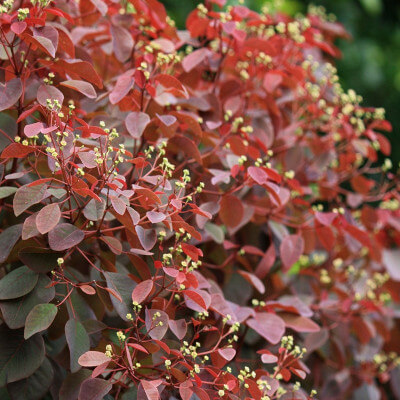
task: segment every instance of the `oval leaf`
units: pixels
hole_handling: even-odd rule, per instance
[[[32,291],[36,284],[38,280],[38,275],[27,267],[23,266],[12,271],[0,280],[0,300],[5,300],[17,298],[22,296]]]
[[[88,351],[79,357],[78,362],[82,367],[95,367],[111,361],[111,359],[102,352],[96,351]]]
[[[54,203],[55,204],[50,204],[46,206],[40,210],[36,217],[36,225],[38,230],[41,234],[45,234],[52,230],[58,223],[61,217],[61,212],[58,204]]]
[[[38,304],[31,310],[27,317],[25,325],[24,336],[25,340],[29,338],[35,334],[44,330],[48,328],[51,324],[56,316],[58,309],[54,304]]]
[[[60,251],[68,249],[80,243],[84,239],[85,235],[82,231],[73,225],[68,223],[62,223],[57,226],[51,231],[50,231],[48,236],[50,248],[56,251]]]

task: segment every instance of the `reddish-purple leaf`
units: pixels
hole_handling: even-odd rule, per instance
[[[2,111],[11,108],[19,99],[22,94],[23,88],[20,78],[14,78],[4,84],[0,82],[0,111]]]
[[[285,324],[283,320],[275,314],[264,312],[257,312],[254,319],[252,318],[246,321],[247,325],[254,330],[261,336],[273,344],[277,344],[281,339],[284,334],[285,330]]]
[[[25,219],[23,224],[22,235],[22,240],[27,240],[40,234],[40,233],[37,228],[36,222],[36,218],[37,214],[36,212]]]
[[[126,117],[125,122],[125,124],[128,131],[131,136],[135,139],[140,139],[147,125],[150,121],[150,117],[145,113],[141,112],[132,112]]]
[[[19,35],[24,32],[27,27],[27,26],[26,22],[22,21],[18,21],[11,24],[11,29],[15,34]]]
[[[285,270],[288,270],[294,263],[298,261],[299,257],[303,254],[304,248],[304,242],[303,238],[299,235],[289,235],[284,237],[281,243],[280,248],[280,254],[283,266]]]
[[[111,361],[111,359],[102,352],[96,351],[87,351],[87,352],[80,356],[78,360],[78,362],[81,366],[86,367],[95,367]]]
[[[279,316],[284,320],[286,327],[290,328],[298,332],[319,332],[320,328],[314,321],[309,318],[303,316],[290,313],[279,313]]]
[[[112,104],[116,104],[126,96],[132,88],[135,82],[133,75],[134,70],[128,70],[123,74],[118,77],[116,84],[109,96],[110,102]]]
[[[82,383],[79,393],[78,400],[101,400],[108,394],[112,387],[111,383],[103,379],[97,378],[89,378]]]
[[[266,349],[256,352],[260,354],[261,354],[261,361],[268,364],[271,363],[275,363],[278,361],[278,357],[270,352],[269,350],[264,350]]]
[[[33,38],[36,43],[44,51],[51,57],[55,57],[58,45],[58,37],[59,39],[58,31],[54,27],[46,25],[42,27],[37,28],[33,28]]]
[[[13,206],[15,215],[18,216],[26,210],[33,205],[38,203],[44,198],[46,191],[47,187],[46,183],[33,186],[25,185],[20,187],[15,194],[13,200]]]
[[[12,249],[19,239],[21,235],[22,229],[22,224],[14,225],[5,228],[0,234],[0,264],[4,263],[7,259]]]
[[[130,347],[137,349],[137,350],[142,352],[146,354],[149,354],[148,350],[141,345],[136,343],[128,343],[127,345]]]
[[[121,198],[113,196],[110,196],[112,206],[117,213],[121,215],[124,215],[127,206],[126,204]]]
[[[219,356],[220,354],[225,360],[230,361],[234,358],[236,354],[236,350],[232,348],[226,348],[222,349],[218,349]]]
[[[145,323],[147,331],[150,337],[157,340],[162,340],[166,333],[168,329],[168,323],[169,319],[167,314],[163,311],[155,309],[146,310]]]
[[[46,206],[40,210],[36,217],[36,224],[38,231],[42,234],[48,233],[50,231],[57,225],[61,217],[61,212],[59,207],[57,203],[53,203],[55,204],[50,204]]]
[[[146,395],[148,400],[159,400],[160,398],[156,383],[153,381],[149,381],[141,380],[140,382]]]
[[[140,242],[144,249],[144,250],[149,251],[153,248],[157,240],[157,236],[155,230],[153,229],[145,229],[138,225],[135,228],[137,234]]]
[[[71,224],[67,223],[58,224],[54,229],[49,232],[48,237],[50,248],[56,251],[61,251],[69,249],[78,244],[83,240],[85,236],[84,232],[75,226]]]
[[[140,215],[136,210],[131,207],[128,206],[127,209],[128,212],[134,225],[137,225],[140,219]]]
[[[190,54],[185,57],[182,62],[183,70],[184,68],[185,72],[189,72],[203,62],[207,57],[210,51],[206,48],[201,48],[197,50],[196,50]]]
[[[64,98],[64,96],[60,90],[59,91],[56,87],[49,85],[45,85],[43,84],[39,86],[37,93],[37,99],[40,104],[44,107],[48,107],[48,103],[47,101],[48,99],[54,102],[54,100],[58,100],[61,106],[62,105]]]
[[[96,92],[92,84],[88,82],[79,80],[66,80],[68,81],[61,82],[60,85],[64,86],[77,91],[89,98],[96,98],[97,96]]]
[[[265,293],[265,287],[264,285],[258,277],[253,274],[246,271],[239,270],[238,272],[254,287],[262,294]]]
[[[153,281],[151,280],[146,280],[141,282],[133,289],[132,296],[132,301],[137,303],[140,304],[146,299],[151,292],[153,288]]]
[[[266,183],[268,179],[268,175],[267,174],[264,170],[259,167],[256,167],[250,166],[247,171],[249,175],[254,181],[260,185],[262,185]]]
[[[237,197],[229,194],[222,197],[220,203],[220,208],[219,215],[223,223],[228,227],[233,228],[239,225],[243,218],[244,212],[244,208],[241,200]]]
[[[93,151],[85,152],[82,151],[78,153],[78,157],[79,157],[83,164],[86,168],[94,168],[98,166],[98,165],[96,162],[96,155]]]
[[[30,138],[38,135],[44,128],[44,124],[41,122],[38,122],[24,126],[24,134],[28,137]]]
[[[169,320],[169,327],[171,330],[179,340],[182,340],[185,336],[187,332],[187,324],[185,320],[186,319],[180,319],[178,320]]]
[[[110,32],[111,30],[113,49],[114,49],[114,53],[118,61],[123,62],[129,59],[132,55],[132,51],[134,46],[134,42],[132,36],[128,30],[120,26],[111,25]]]
[[[4,149],[1,155],[2,160],[3,159],[10,158],[23,158],[35,151],[35,148],[31,146],[26,146],[20,143],[12,143]],[[12,179],[13,175],[14,174],[9,174],[11,175],[7,175],[7,179]]]
[[[273,93],[278,86],[280,85],[283,80],[283,76],[276,72],[270,72],[265,75],[263,85],[265,89],[268,93]]]
[[[146,215],[150,221],[151,222],[154,224],[157,223],[162,222],[166,217],[164,213],[154,211],[150,211],[146,213]]]
[[[199,289],[192,289],[190,290],[185,290],[184,295],[186,304],[189,308],[199,312],[203,312],[208,309],[211,303],[211,297],[207,291]]]
[[[162,123],[168,127],[172,126],[177,120],[175,116],[171,115],[162,115],[156,114],[159,119]]]
[[[116,238],[111,236],[102,236],[101,239],[103,241],[108,245],[110,249],[114,254],[119,255],[122,253],[122,245],[120,241]]]
[[[107,4],[102,0],[90,0],[91,3],[97,8],[100,13],[104,16],[107,14],[108,8]]]

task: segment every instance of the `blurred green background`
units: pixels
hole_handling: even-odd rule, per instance
[[[260,10],[263,5],[274,3],[280,3],[280,9],[293,15],[299,12],[305,13],[309,4],[321,5],[325,7],[328,13],[336,14],[338,20],[343,24],[353,37],[350,41],[340,40],[337,44],[343,53],[343,57],[337,64],[342,85],[346,90],[351,88],[364,97],[364,104],[368,106],[384,107],[387,112],[387,117],[393,125],[394,129],[389,135],[393,148],[393,160],[395,166],[400,160],[400,113],[396,110],[400,102],[400,0],[277,0],[245,0],[246,5],[255,10]],[[186,15],[200,2],[193,0],[161,0],[165,5],[170,16],[175,19],[179,28],[184,28]]]

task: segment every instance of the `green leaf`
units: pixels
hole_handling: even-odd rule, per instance
[[[29,377],[20,381],[12,383],[7,386],[8,390],[11,395],[13,400],[39,400],[43,399],[49,388],[52,383],[54,377],[54,373],[53,368],[49,360],[45,358],[41,366]]]
[[[78,320],[74,319],[70,319],[66,324],[65,328],[65,332],[66,338],[70,352],[70,366],[71,372],[77,372],[81,367],[78,362],[79,357],[83,354],[90,349],[90,344],[89,337],[84,327]]]
[[[57,313],[58,309],[54,304],[38,304],[31,310],[26,319],[24,334],[25,339],[29,338],[35,334],[42,331],[46,329],[50,326],[54,319]]]
[[[7,228],[0,234],[0,264],[6,261],[11,251],[16,243],[19,239],[21,235],[22,231],[22,225],[18,224]]]
[[[124,274],[116,273],[106,272],[104,273],[107,283],[107,287],[115,291],[121,296],[122,302],[113,296],[111,296],[111,300],[115,309],[122,319],[127,320],[126,316],[130,311],[132,300],[132,292],[136,285],[136,282],[135,282]]]
[[[84,216],[88,219],[92,221],[97,221],[101,220],[103,216],[105,211],[106,205],[105,201],[103,199],[99,202],[93,199],[91,199],[87,205],[85,207],[83,211]]]
[[[38,280],[38,274],[32,271],[26,266],[22,266],[12,271],[0,280],[0,300],[5,300],[17,298],[23,296],[31,291],[35,287]]]
[[[223,243],[224,239],[224,233],[222,229],[217,225],[210,222],[207,222],[204,228],[207,233],[212,237],[215,242],[220,244]]]
[[[49,272],[54,269],[57,265],[57,258],[62,257],[62,253],[58,253],[51,250],[45,248],[35,247],[26,247],[20,251],[18,255],[20,260],[33,271],[39,273],[45,273]]]
[[[4,320],[10,329],[15,329],[24,327],[26,318],[27,316],[34,306],[43,303],[47,303],[53,299],[55,295],[55,287],[46,287],[52,282],[45,274],[41,274],[35,287],[31,292],[15,300],[0,301],[0,309]]]
[[[29,377],[38,369],[44,360],[45,352],[44,342],[41,335],[37,335],[27,340],[24,339],[23,330],[10,330],[4,323],[0,327],[0,388],[8,383],[18,381]]]
[[[18,216],[30,207],[35,204],[39,203],[44,197],[47,188],[47,184],[43,183],[35,186],[31,186],[25,185],[20,187],[15,194],[13,201],[13,207],[15,215]]]
[[[17,189],[16,187],[4,186],[2,187],[0,187],[0,199],[6,198],[7,197],[13,194],[17,191]]]

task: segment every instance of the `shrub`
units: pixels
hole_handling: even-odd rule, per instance
[[[187,18],[187,31],[178,31],[157,0],[101,1],[38,0],[14,2],[6,0],[1,7],[0,190],[0,311],[0,393],[2,399],[198,399],[373,399],[399,396],[397,342],[398,265],[400,237],[397,183],[388,158],[381,167],[378,151],[389,157],[391,145],[381,132],[391,130],[382,110],[362,107],[360,95],[342,90],[332,60],[339,55],[334,39],[348,36],[342,26],[317,9],[298,19],[268,11],[258,14],[241,5],[223,8],[224,0],[213,0],[199,5]]]

